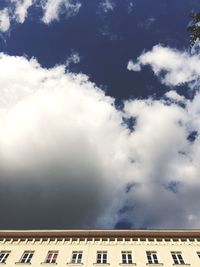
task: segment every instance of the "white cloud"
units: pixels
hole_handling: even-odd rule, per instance
[[[87,76],[80,74],[65,73],[65,66],[60,66],[50,69],[42,68],[35,59],[29,60],[23,57],[13,57],[1,53],[0,60],[0,172],[1,185],[0,190],[1,200],[0,207],[3,214],[9,204],[10,210],[2,224],[13,227],[12,222],[22,224],[21,218],[27,227],[31,227],[34,218],[34,227],[39,227],[47,223],[52,227],[76,228],[81,227],[114,227],[117,222],[127,221],[134,227],[169,228],[200,228],[200,214],[197,204],[200,200],[199,160],[200,156],[200,112],[199,108],[200,96],[198,90],[193,100],[186,100],[173,91],[167,93],[168,101],[150,99],[125,101],[123,111],[117,110],[114,105],[114,99],[106,96],[97,86],[89,81]],[[134,130],[130,131],[125,122],[131,118],[135,121]],[[191,141],[188,137],[193,132],[197,133],[195,138]],[[25,221],[23,215],[25,209],[27,215]],[[179,101],[184,101],[184,106],[179,105]],[[52,209],[55,214],[52,218]]]
[[[15,8],[14,15],[16,17],[16,21],[19,23],[24,23],[25,19],[27,18],[28,10],[33,4],[34,3],[33,0],[10,0],[12,1],[10,2],[15,4]]]
[[[0,11],[0,31],[5,32],[9,30],[12,25],[12,23],[18,23],[23,24],[28,18],[28,11],[30,7],[34,7],[40,9],[42,9],[43,13],[42,20],[44,23],[48,24],[56,20],[58,21],[60,17],[61,14],[65,14],[67,18],[68,17],[77,15],[81,7],[81,3],[77,1],[69,0],[8,0],[7,3],[7,7],[4,9]]]
[[[188,134],[193,130],[200,131],[199,117],[196,122],[198,112],[195,110],[196,104],[200,97],[197,95],[194,100],[187,103],[186,109],[182,108],[175,104],[169,105],[162,101],[149,100],[133,100],[126,102],[125,107],[126,114],[138,119],[128,142],[131,153],[129,155],[134,163],[127,173],[133,185],[129,193],[119,195],[117,203],[114,203],[113,208],[103,222],[111,220],[111,225],[117,221],[128,221],[136,228],[144,227],[157,228],[199,228],[199,222],[200,214],[194,202],[198,203],[199,199],[200,180],[198,174],[200,170],[198,162],[200,142],[198,137],[192,145],[187,139]],[[116,217],[116,209],[121,206],[121,210]]]
[[[76,75],[69,73],[65,74],[65,66],[60,66],[50,69],[44,69],[34,60],[29,61],[22,57],[12,57],[1,54],[0,61],[0,85],[1,89],[0,96],[0,152],[1,203],[2,209],[4,201],[8,202],[13,198],[16,211],[10,212],[10,216],[16,215],[15,223],[20,217],[22,210],[19,203],[23,200],[24,206],[27,202],[29,207],[37,206],[37,208],[26,211],[27,217],[35,217],[37,228],[41,220],[49,224],[54,220],[58,221],[54,226],[60,224],[64,227],[80,227],[86,224],[89,228],[94,226],[99,215],[104,213],[105,207],[109,205],[116,193],[117,189],[122,182],[123,168],[119,167],[125,164],[124,136],[128,133],[121,125],[121,119],[120,112],[117,112],[113,104],[113,99],[105,96],[103,92],[88,81],[85,75]],[[3,184],[10,184],[15,189],[9,201],[3,191]],[[18,184],[24,184],[23,188],[17,193]],[[51,210],[57,214],[53,220]],[[33,199],[28,199],[31,194]],[[121,147],[120,152],[117,147]]]
[[[166,47],[159,45],[155,45],[152,50],[148,52],[144,52],[141,56],[139,56],[136,62],[129,61],[128,65],[128,69],[135,71],[140,71],[143,66],[147,65],[151,66],[152,70],[153,70],[154,74],[160,78],[161,82],[167,85],[176,86],[186,83],[196,83],[200,76],[200,56],[197,54],[190,55],[190,54],[186,52],[182,52]]]
[[[77,52],[73,51],[69,57],[67,58],[65,66],[66,65],[68,67],[72,64],[76,64],[80,63],[80,56]]]
[[[102,0],[104,1],[100,2],[100,6],[101,10],[105,13],[107,13],[114,10],[115,5],[113,1],[109,0]]]
[[[0,10],[0,31],[5,32],[9,30],[10,26],[10,20],[9,13],[7,8],[2,9],[4,10]]]
[[[166,97],[177,102],[180,102],[185,103],[186,100],[184,96],[179,95],[176,91],[172,90],[170,91],[168,91],[165,95]]]
[[[127,69],[130,71],[141,71],[141,67],[139,63],[138,65],[137,61],[136,63],[131,60],[128,62]]]
[[[55,20],[59,20],[59,17],[61,13],[64,13],[66,12],[68,16],[72,16],[76,15],[81,7],[81,3],[78,2],[74,3],[72,1],[68,0],[45,0],[43,4],[44,15],[42,19],[44,23],[48,24]],[[62,12],[61,11],[62,8]]]

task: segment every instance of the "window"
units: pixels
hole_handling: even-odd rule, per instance
[[[200,252],[197,252],[198,257],[200,258]]]
[[[97,259],[96,263],[101,264],[106,264],[107,262],[107,251],[97,251]]]
[[[56,260],[58,255],[58,251],[49,251],[46,258],[45,263],[56,263]]]
[[[174,262],[174,264],[185,264],[181,254],[181,252],[171,252],[172,257]]]
[[[8,258],[8,257],[10,253],[10,251],[1,251],[0,254],[0,263],[5,263],[7,258]]]
[[[71,263],[76,264],[80,264],[82,259],[82,251],[74,251],[73,250],[72,255]]]
[[[20,263],[30,263],[34,253],[34,251],[25,251],[22,256],[20,260]]]
[[[132,264],[132,252],[130,251],[122,251],[122,264]]]
[[[158,264],[159,262],[158,263],[157,252],[155,251],[148,251],[146,252],[148,263],[151,264]]]

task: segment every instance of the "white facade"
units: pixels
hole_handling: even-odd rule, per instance
[[[112,267],[123,266],[136,266],[140,267],[149,266],[165,266],[169,267],[190,265],[195,267],[200,266],[200,231],[0,231],[0,263],[10,267],[20,265],[30,265],[35,267],[48,266],[77,266],[90,267],[95,266],[100,267],[108,266]]]

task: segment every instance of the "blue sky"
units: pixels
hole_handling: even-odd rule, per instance
[[[195,0],[76,0],[8,0],[0,2],[0,121],[0,149],[1,153],[0,176],[0,206],[4,216],[0,223],[0,229],[72,228],[199,228],[200,211],[196,205],[200,200],[199,160],[200,156],[199,92],[200,65],[199,46],[198,41],[194,48],[190,48],[187,27],[191,21],[191,14],[200,10],[199,1]]]

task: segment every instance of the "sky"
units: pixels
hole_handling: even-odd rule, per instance
[[[191,48],[187,28],[191,21],[191,14],[200,10],[199,0],[28,0],[0,0],[0,208],[1,212],[0,229],[200,229],[200,135],[200,46],[198,41]]]

